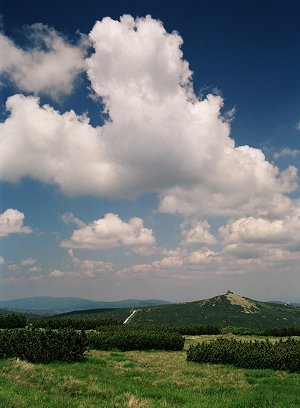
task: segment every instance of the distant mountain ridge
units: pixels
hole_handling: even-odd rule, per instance
[[[118,301],[113,301],[109,302],[105,301],[97,301],[76,297],[62,297],[36,296],[38,297],[23,298],[19,299],[7,300],[1,303],[2,309],[14,311],[22,311],[46,314],[53,314],[70,312],[76,310],[84,310],[100,308],[137,308],[170,303],[164,300],[151,299],[147,300],[130,299]]]

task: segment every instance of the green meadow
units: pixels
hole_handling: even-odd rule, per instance
[[[122,352],[118,351],[88,351],[86,361],[75,363],[65,363],[33,364],[17,359],[0,359],[0,408],[32,408],[36,407],[53,408],[89,408],[93,407],[114,408],[157,408],[161,407],[212,408],[280,408],[300,408],[300,374],[269,370],[252,370],[238,369],[231,366],[193,363],[186,361],[186,350],[188,346],[199,341],[201,337],[189,336],[186,340],[185,350],[179,352],[143,351]],[[216,338],[216,336],[200,336],[205,340]]]

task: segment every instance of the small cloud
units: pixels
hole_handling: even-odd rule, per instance
[[[24,259],[20,262],[20,266],[25,266],[34,265],[36,262],[36,260],[31,258],[26,258],[28,259]]]
[[[191,229],[186,229],[183,224],[182,227],[182,234],[184,238],[184,240],[180,243],[183,245],[203,245],[207,246],[211,245],[215,245],[217,242],[216,238],[210,233],[210,226],[208,222],[206,221],[201,221],[194,225]]]
[[[73,251],[69,249],[68,253],[72,261],[74,272],[70,274],[74,276],[78,276],[88,278],[95,278],[97,275],[105,273],[111,273],[113,269],[112,267],[112,263],[102,261],[86,259],[83,260],[74,256]]]
[[[145,256],[149,256],[154,254],[157,252],[157,248],[153,246],[154,247],[148,246],[138,246],[134,248],[133,248],[129,254],[133,253],[137,255]]]
[[[65,212],[61,217],[62,221],[66,224],[74,224],[78,226],[80,228],[82,228],[86,226],[86,224],[78,218],[71,212]]]
[[[27,279],[30,281],[39,281],[43,280],[43,276],[41,275],[37,275],[35,276],[31,276]]]
[[[85,37],[81,36],[78,45],[74,46],[69,43],[57,32],[52,28],[40,23],[31,26],[27,26],[24,35],[28,40],[28,46],[26,50],[19,47],[8,37],[0,32],[0,48],[2,56],[0,66],[0,75],[5,76],[11,80],[19,89],[36,94],[41,93],[48,93],[54,98],[58,99],[62,94],[70,94],[73,89],[74,81],[78,74],[83,71],[85,66],[84,57],[87,46],[87,42]]]
[[[290,157],[295,158],[300,155],[300,151],[299,149],[295,149],[285,148],[274,154],[274,158],[277,159],[284,157]],[[299,125],[300,127],[300,124]],[[300,131],[300,128],[299,129]]]
[[[34,267],[29,268],[29,272],[34,273],[38,273],[42,271],[43,270],[39,267],[36,266]]]
[[[8,209],[1,214],[0,215],[0,237],[2,236],[3,237],[13,233],[23,233],[27,234],[32,232],[31,228],[28,227],[23,225],[24,220],[25,216],[23,213],[15,209]]]
[[[0,265],[4,265],[5,263],[5,258],[2,256],[0,256]]]
[[[8,265],[7,269],[12,272],[12,271],[16,271],[20,269],[20,266],[16,264],[11,264],[9,265]]]
[[[56,270],[52,270],[49,275],[49,276],[57,278],[61,277],[65,275],[65,273],[59,270],[55,269]]]

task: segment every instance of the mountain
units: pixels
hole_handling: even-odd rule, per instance
[[[300,308],[294,305],[280,304],[268,302],[263,302],[244,297],[229,291],[227,293],[207,299],[191,302],[172,304],[159,305],[148,307],[127,309],[79,311],[71,313],[86,316],[90,314],[100,316],[104,318],[109,317],[124,321],[135,309],[137,311],[130,320],[130,324],[163,324],[170,323],[216,325],[224,327],[233,326],[233,327],[260,328],[275,327],[300,326]]]
[[[96,301],[85,299],[78,297],[55,297],[37,296],[39,297],[34,297],[10,300],[3,301],[1,304],[1,308],[5,310],[17,311],[21,312],[23,311],[44,314],[53,314],[70,312],[76,310],[83,310],[101,308],[109,309],[112,308],[137,308],[170,303],[163,300],[150,299],[152,300],[140,300],[132,299],[108,302],[102,301]]]
[[[96,301],[73,297],[58,298],[60,297],[37,297],[4,301],[2,307],[9,310],[42,314],[56,314],[60,313],[65,315],[98,316],[102,318],[111,318],[123,321],[136,310],[129,323],[134,325],[143,324],[162,324],[169,323],[217,325],[224,327],[228,326],[265,328],[270,327],[300,326],[300,307],[290,304],[257,301],[228,291],[226,294],[220,295],[207,299],[190,302],[172,304],[161,300],[137,300],[133,299],[111,302]]]
[[[250,299],[228,291],[227,293],[207,299],[198,301],[149,307],[141,309],[132,317],[131,324],[181,323],[184,324],[193,323],[218,325],[222,326],[251,327],[278,327],[300,325],[300,308],[296,306],[292,305],[268,303]]]

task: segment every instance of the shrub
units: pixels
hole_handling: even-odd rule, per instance
[[[1,313],[0,316],[0,329],[11,328],[22,328],[26,327],[27,323],[27,319],[26,319],[25,315],[24,315],[17,313]]]
[[[233,339],[219,339],[209,342],[203,342],[190,347],[187,352],[187,360],[196,362],[220,364],[232,364],[238,367],[244,368],[259,369],[269,368],[279,370],[300,371],[300,342],[290,338],[285,341],[280,340],[274,343],[269,342],[268,340],[262,341],[257,340],[248,342],[240,341]]]
[[[8,329],[0,331],[0,357],[18,357],[27,361],[37,363],[46,363],[54,360],[69,361],[79,361],[83,359],[87,346],[85,333],[69,329],[59,330],[21,329]]]
[[[268,328],[263,330],[263,335],[268,336],[285,337],[296,336],[300,336],[300,327],[294,326],[290,327],[286,327]]]
[[[127,327],[122,330],[121,329],[103,332],[91,331],[87,333],[88,344],[90,348],[101,350],[110,350],[116,348],[122,351],[135,350],[161,350],[178,351],[183,349],[184,343],[184,338],[178,333],[165,333],[161,331],[133,329],[128,329]]]
[[[66,328],[78,330],[94,330],[103,326],[112,325],[117,325],[118,321],[109,318],[107,319],[100,318],[94,317],[50,317],[48,318],[40,319],[32,321],[32,326],[36,328],[57,329],[64,329]]]

